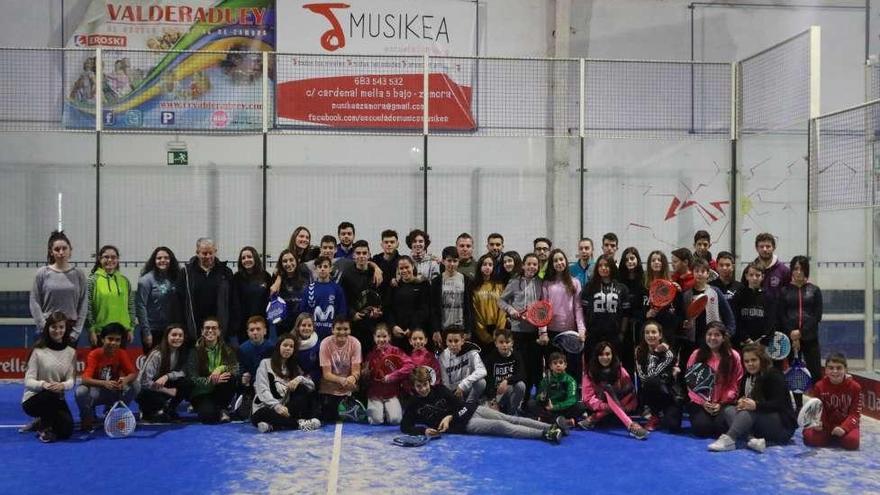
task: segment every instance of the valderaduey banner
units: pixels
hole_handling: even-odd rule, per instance
[[[69,39],[67,46],[78,48],[103,48],[102,120],[104,129],[201,130],[243,130],[260,128],[262,111],[262,55],[254,52],[275,51],[275,21],[274,0],[118,0],[92,0],[82,21]],[[65,100],[63,123],[67,128],[94,128],[97,87],[95,51],[90,50],[68,52],[65,62]]]

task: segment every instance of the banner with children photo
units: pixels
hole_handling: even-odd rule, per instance
[[[67,47],[90,49],[74,52],[78,59],[65,65],[63,124],[68,128],[95,128],[97,85],[95,48],[102,48],[102,120],[104,129],[201,130],[229,130],[260,129],[262,116],[262,51],[274,51],[275,41],[274,0],[91,0],[82,20],[68,41]]]

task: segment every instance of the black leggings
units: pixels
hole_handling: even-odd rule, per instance
[[[730,405],[722,405],[720,411],[715,416],[711,415],[700,405],[691,403],[689,409],[692,431],[695,436],[705,438],[712,437],[716,437],[727,432],[732,422],[735,412],[734,406]]]
[[[191,390],[191,386],[188,380],[183,378],[166,382],[165,388],[173,388],[177,389],[177,394],[173,397],[160,391],[144,388],[143,387],[136,398],[141,412],[147,417],[153,416],[161,410],[166,412],[175,411],[177,407],[183,400],[187,399]]]
[[[542,375],[542,353],[536,341],[537,337],[536,333],[530,332],[513,332],[514,348],[518,350],[522,356],[525,368],[525,379],[526,391],[525,400],[527,401],[531,395],[533,386],[539,385]]]
[[[195,410],[200,421],[207,424],[218,423],[221,418],[222,412],[228,408],[235,391],[235,384],[230,381],[224,383],[216,384],[209,393],[192,397],[191,402]]]
[[[661,420],[660,427],[671,432],[677,432],[681,430],[682,410],[679,399],[676,396],[672,383],[663,383],[660,379],[654,378],[640,381],[639,396],[639,404],[647,406],[652,414],[656,416],[661,415]]]
[[[41,428],[51,428],[58,439],[67,439],[72,435],[73,429],[73,420],[72,415],[66,402],[63,395],[47,390],[43,390],[25,401],[22,405],[24,412],[32,417],[39,418],[41,423]]]

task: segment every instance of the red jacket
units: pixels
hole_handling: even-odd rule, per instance
[[[370,376],[366,377],[369,382],[367,395],[369,399],[390,399],[396,397],[400,394],[401,387],[401,383],[408,380],[414,367],[412,362],[409,357],[399,348],[390,344],[388,344],[381,348],[376,347],[367,356],[366,361],[370,370]],[[389,380],[385,382],[375,379],[377,370],[381,368],[386,358],[392,355],[400,356],[403,364],[397,369],[385,377]]]
[[[859,427],[862,404],[861,386],[851,377],[846,377],[843,382],[837,385],[832,383],[827,376],[814,385],[812,392],[814,397],[818,397],[823,404],[822,415],[823,430],[830,432],[834,427],[839,426],[847,432]]]

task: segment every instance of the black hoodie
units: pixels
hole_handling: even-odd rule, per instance
[[[434,385],[428,395],[424,397],[415,394],[405,409],[400,426],[401,432],[411,435],[424,435],[426,428],[437,429],[444,417],[452,415],[452,420],[448,428],[448,433],[463,433],[468,423],[479,405],[475,402],[466,402],[456,396],[443,385]]]

